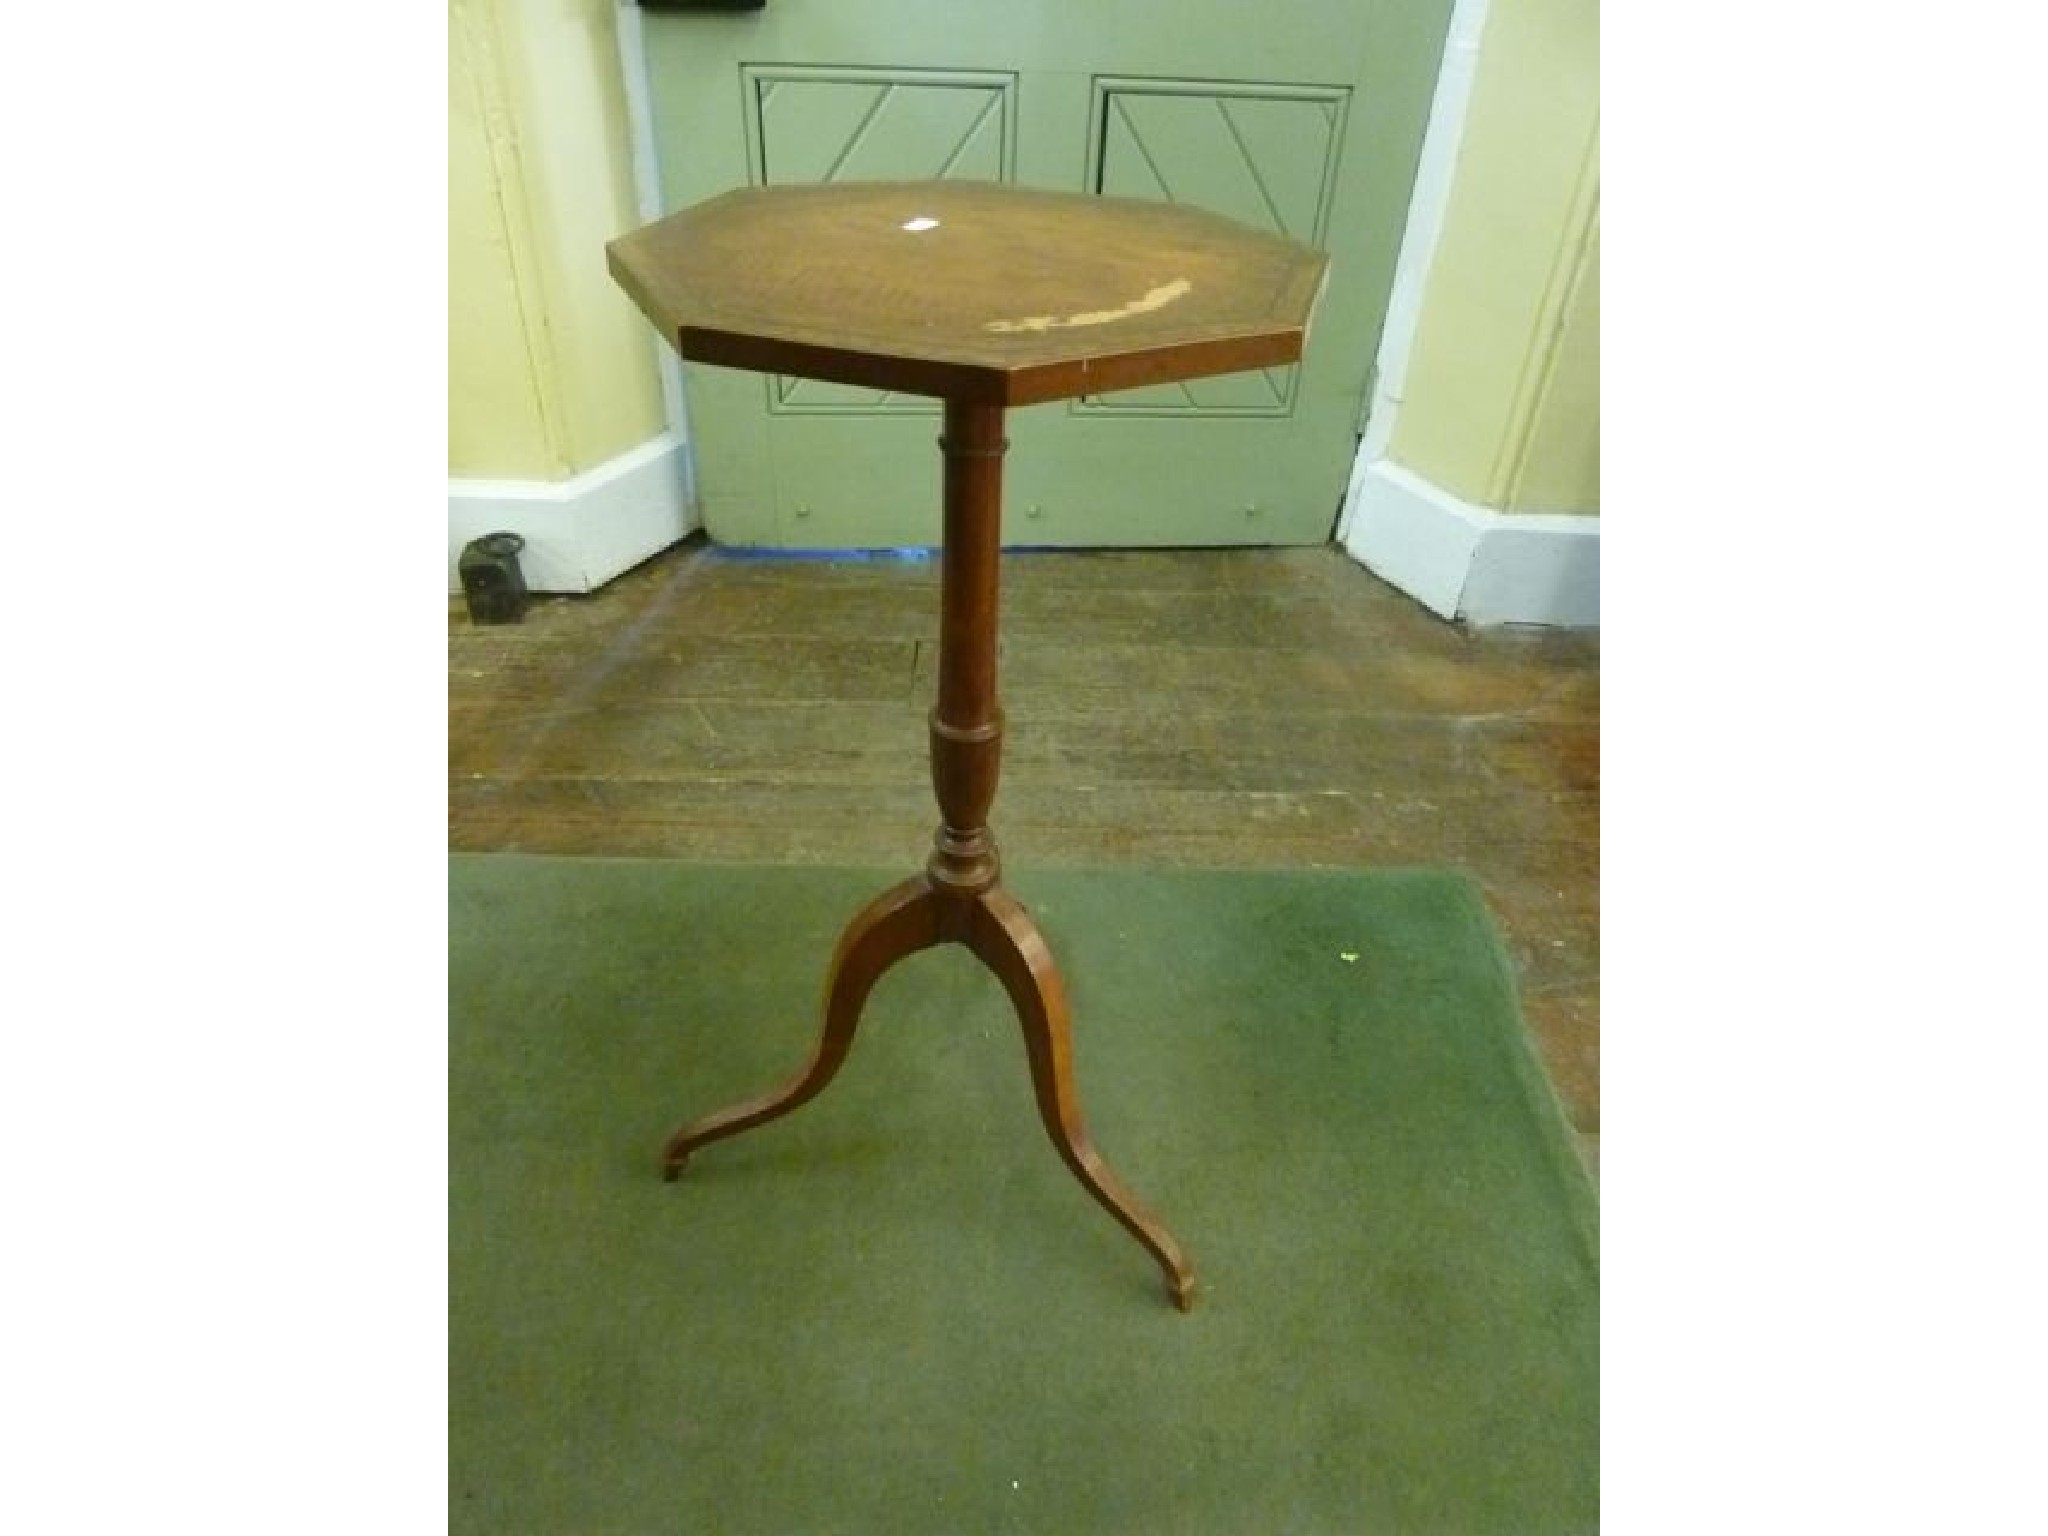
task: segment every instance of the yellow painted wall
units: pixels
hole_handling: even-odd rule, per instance
[[[1595,512],[1598,508],[1598,0],[1491,0],[1481,40],[1469,107],[1439,242],[1426,286],[1389,457],[1466,501],[1506,511]]]
[[[1504,510],[1536,512],[1598,512],[1599,506],[1599,227],[1596,207],[1584,257],[1564,305],[1545,376],[1541,381],[1526,442]]]
[[[461,478],[560,480],[585,471],[659,434],[665,426],[655,354],[644,324],[607,275],[604,242],[638,223],[632,189],[628,131],[611,0],[450,0],[449,474]]]

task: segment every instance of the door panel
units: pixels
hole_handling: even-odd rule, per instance
[[[1257,26],[1229,0],[1132,0],[1086,9],[1052,0],[773,0],[753,14],[648,14],[643,31],[664,205],[674,209],[742,184],[951,177],[1192,203],[1331,251],[1331,273],[1302,364],[1011,411],[1004,535],[1026,544],[1321,543],[1328,538],[1348,475],[1451,4],[1444,0],[1309,0],[1259,13]],[[685,378],[705,518],[712,537],[733,544],[857,547],[937,543],[939,528],[935,401],[689,364]]]
[[[1106,195],[1191,204],[1321,248],[1349,91],[1240,83],[1098,79],[1096,83],[1090,187]],[[1074,409],[1106,414],[1249,415],[1284,417],[1292,412],[1299,368],[1288,366],[1084,398]]]
[[[752,184],[760,185],[841,181],[952,179],[1002,181],[1011,180],[1016,132],[1016,74],[900,69],[841,69],[745,64],[741,69]],[[931,399],[779,375],[769,381],[766,408],[773,416],[886,411],[937,415],[938,405]]]
[[[742,66],[752,163],[756,183],[945,178],[999,180],[1007,178],[1014,138],[1016,75],[907,70],[827,70],[785,66]]]

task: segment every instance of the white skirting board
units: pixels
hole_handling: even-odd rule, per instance
[[[1383,457],[1361,468],[1354,479],[1339,538],[1348,552],[1361,563],[1444,618],[1480,625],[1525,624],[1561,627],[1599,626],[1599,520],[1597,516],[1498,512],[1468,503]]]
[[[461,590],[457,563],[462,549],[472,538],[507,530],[526,539],[518,561],[529,591],[588,592],[673,544],[699,526],[693,499],[688,445],[679,435],[669,431],[591,470],[561,482],[449,480],[448,566],[451,594]]]

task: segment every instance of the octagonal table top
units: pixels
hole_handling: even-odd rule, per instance
[[[924,181],[793,185],[742,189],[710,199],[621,237],[606,246],[611,274],[683,356],[708,363],[990,404],[1019,405],[1292,362],[1299,358],[1327,267],[1325,254],[1201,210],[1176,205],[985,183]]]

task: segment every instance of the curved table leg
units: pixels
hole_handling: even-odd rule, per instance
[[[878,978],[895,961],[941,940],[939,903],[946,899],[936,895],[922,876],[898,884],[874,900],[855,917],[840,939],[827,977],[823,1030],[810,1060],[780,1088],[684,1126],[668,1140],[663,1159],[664,1179],[675,1180],[695,1148],[739,1133],[793,1111],[821,1092],[838,1072],[848,1053],[866,998]]]
[[[1072,1068],[1069,1017],[1063,983],[1045,941],[1026,909],[998,886],[972,897],[973,913],[965,938],[970,948],[1002,980],[1021,1018],[1040,1119],[1065,1164],[1094,1198],[1155,1258],[1165,1275],[1173,1303],[1184,1312],[1193,1305],[1195,1273],[1177,1242],[1104,1163],[1085,1128]]]

